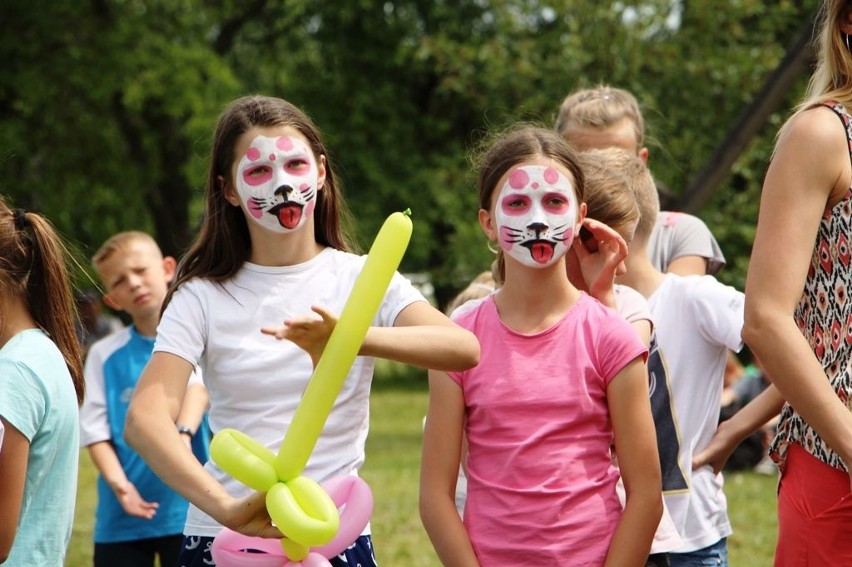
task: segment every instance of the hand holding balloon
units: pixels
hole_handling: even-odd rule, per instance
[[[281,548],[288,561],[284,566],[321,567],[329,564],[322,558],[336,555],[357,538],[366,525],[372,509],[372,495],[364,482],[348,476],[338,484],[322,486],[301,475],[327,418],[410,240],[412,225],[407,212],[390,214],[377,236],[338,321],[323,308],[313,307],[321,320],[294,319],[279,327],[263,328],[263,332],[279,339],[288,338],[307,351],[316,365],[276,458],[268,448],[236,430],[221,430],[211,441],[211,457],[227,473],[259,492],[266,492],[266,507],[270,516],[285,537],[281,542]],[[255,565],[278,567],[267,554],[258,559],[257,554],[245,553],[248,549],[262,549],[224,530],[214,541],[214,548],[220,550],[217,562],[221,567]],[[222,541],[244,545],[235,549]]]

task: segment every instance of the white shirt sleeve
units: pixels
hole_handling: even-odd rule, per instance
[[[84,371],[86,394],[80,410],[80,447],[86,447],[98,442],[111,440],[111,434],[107,411],[103,369],[104,361],[104,344],[102,340],[93,345],[88,354],[85,362]]]
[[[701,334],[710,342],[724,346],[735,352],[739,352],[743,346],[741,334],[744,321],[744,294],[735,288],[721,283],[712,276],[695,276],[698,281],[691,289],[694,296],[692,301],[695,311],[695,317]]]

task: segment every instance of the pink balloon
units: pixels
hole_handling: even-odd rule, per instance
[[[286,556],[279,540],[275,539],[247,536],[226,528],[222,529],[214,539],[211,549],[212,558],[218,567],[326,567],[331,566],[327,559],[335,557],[356,541],[368,523],[373,507],[373,499],[371,491],[366,482],[355,476],[346,476],[332,479],[321,484],[341,512],[338,532],[330,542],[320,547],[311,548],[311,552],[302,560],[298,562],[290,561]],[[255,550],[259,552],[249,552],[245,550]]]
[[[296,562],[287,562],[283,567],[330,567],[331,565],[329,561],[323,556],[319,554],[311,552],[302,561]]]
[[[373,499],[371,491],[366,482],[356,476],[346,476],[332,479],[322,484],[339,509],[343,508],[340,515],[340,525],[337,533],[331,541],[323,546],[312,548],[312,552],[318,553],[329,559],[339,555],[361,535],[368,522],[373,510]]]
[[[211,549],[212,558],[218,567],[284,567],[286,559],[279,539],[273,539],[247,536],[224,527],[214,539]],[[260,551],[262,553],[252,553],[245,551],[249,549]]]

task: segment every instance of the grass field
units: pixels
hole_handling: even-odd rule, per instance
[[[372,518],[372,525],[379,563],[386,567],[436,567],[440,566],[420,522],[417,509],[420,452],[421,424],[427,403],[425,379],[397,378],[376,381],[372,402],[371,430],[363,476],[373,489],[376,502]],[[727,474],[725,486],[734,533],[729,542],[730,564],[734,567],[759,567],[771,565],[776,534],[775,499],[776,477],[747,473]],[[84,451],[81,455],[80,477],[75,524],[66,563],[67,567],[91,566],[91,538],[95,497],[95,473],[88,456]]]

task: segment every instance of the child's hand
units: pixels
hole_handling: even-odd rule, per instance
[[[283,534],[273,525],[266,506],[266,493],[256,492],[243,499],[235,499],[227,513],[229,517],[222,523],[227,527],[248,536],[272,538],[283,538]]]
[[[138,517],[150,520],[155,516],[158,507],[158,503],[145,501],[138,492],[134,484],[128,481],[114,490],[119,502],[126,513],[131,516]]]
[[[288,339],[304,350],[309,354],[315,368],[321,356],[338,319],[335,315],[318,306],[313,306],[312,311],[320,315],[320,319],[308,316],[296,318],[285,321],[283,325],[278,327],[265,327],[261,329],[262,333],[274,336],[277,340]]]
[[[576,254],[589,294],[607,305],[614,306],[613,290],[614,280],[628,252],[627,243],[617,232],[605,224],[590,218],[585,218],[579,236],[575,238],[571,250]]]

